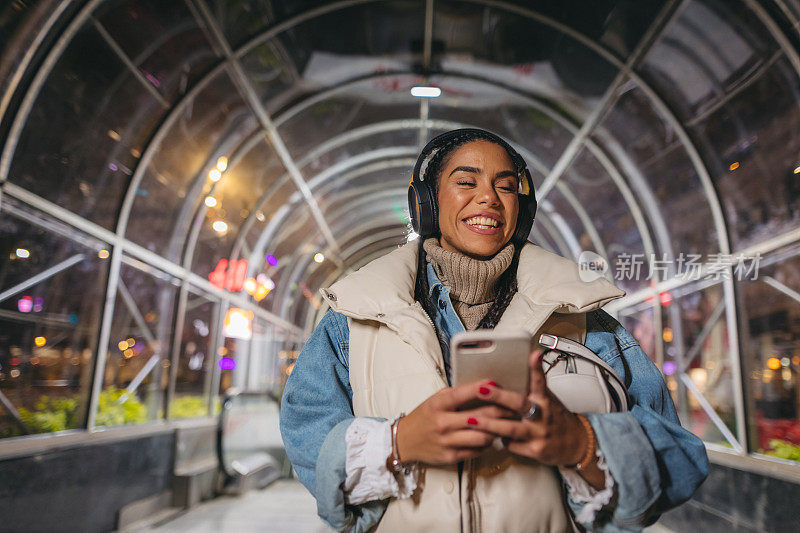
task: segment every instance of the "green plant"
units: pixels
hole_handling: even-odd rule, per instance
[[[194,395],[192,396],[184,396],[176,398],[170,403],[169,412],[170,418],[175,419],[195,418],[208,415],[207,400],[202,396]]]
[[[76,428],[81,425],[78,396],[61,398],[42,396],[32,409],[19,408],[20,417],[30,433],[47,433]],[[124,389],[109,387],[101,392],[98,402],[96,426],[109,426],[141,423],[147,421],[147,409],[135,394],[127,395]],[[208,415],[207,400],[200,394],[176,398],[170,405],[170,416],[174,419],[203,417]],[[0,431],[0,439],[24,434],[16,427],[8,427]],[[219,414],[221,407],[220,399],[215,397],[213,407],[214,415]]]
[[[77,410],[78,402],[76,397],[60,398],[42,396],[32,410],[19,408],[20,418],[31,433],[42,433],[60,431],[76,427],[79,425]]]
[[[118,389],[114,387],[109,387],[100,394],[96,419],[96,426],[104,426],[128,424],[145,422],[147,418],[146,408],[134,394],[128,395],[124,389]],[[122,403],[123,395],[126,397]]]
[[[769,442],[769,449],[764,452],[767,455],[789,460],[800,461],[800,446],[793,444],[790,442],[778,439],[771,439]]]

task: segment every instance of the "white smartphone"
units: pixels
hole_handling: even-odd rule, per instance
[[[453,373],[453,385],[456,386],[484,379],[494,381],[502,388],[518,392],[523,395],[527,394],[529,372],[528,367],[528,358],[533,346],[533,340],[530,334],[523,330],[513,331],[500,331],[483,329],[458,333],[451,338],[451,362]]]

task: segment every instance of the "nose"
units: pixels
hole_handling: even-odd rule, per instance
[[[486,183],[478,185],[476,193],[476,203],[493,207],[498,207],[501,203],[497,192],[493,184],[487,184]]]

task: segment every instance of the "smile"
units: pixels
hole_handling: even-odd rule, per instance
[[[476,216],[477,217],[471,217],[464,220],[465,223],[473,227],[477,227],[482,229],[487,228],[494,228],[498,227],[502,224],[493,218]]]
[[[479,216],[474,216],[462,220],[470,229],[479,233],[488,234],[493,234],[497,232],[499,227],[500,227],[504,224],[496,219],[491,217]]]

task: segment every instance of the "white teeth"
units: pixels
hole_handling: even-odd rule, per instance
[[[491,228],[498,227],[498,222],[491,218],[477,216],[479,217],[472,217],[466,220],[466,223],[472,226],[479,227],[483,229],[487,228]]]

